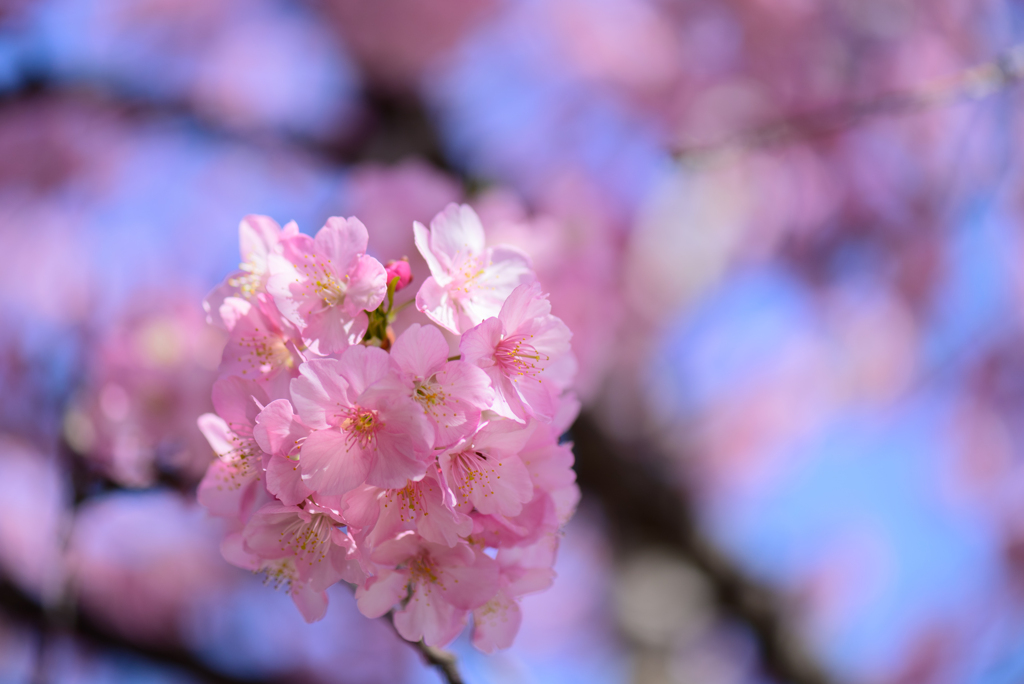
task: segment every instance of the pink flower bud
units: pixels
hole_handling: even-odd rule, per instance
[[[387,282],[390,283],[396,276],[399,280],[395,288],[396,292],[407,286],[413,279],[410,266],[407,260],[404,258],[401,260],[394,260],[390,261],[385,265],[385,269],[387,276]]]

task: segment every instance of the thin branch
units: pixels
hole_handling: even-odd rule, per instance
[[[830,684],[833,680],[802,646],[787,617],[791,612],[772,590],[749,576],[718,549],[703,533],[690,498],[678,478],[673,478],[664,465],[670,460],[658,456],[658,448],[649,443],[623,444],[600,429],[599,421],[584,412],[572,427],[578,481],[585,494],[600,499],[620,548],[636,542],[659,544],[689,560],[707,578],[720,611],[748,627],[755,641],[763,669],[771,679],[792,684]]]
[[[979,100],[1000,91],[1024,78],[1024,43],[1009,49],[994,60],[965,70],[951,77],[931,82],[917,88],[886,93],[869,99],[844,103],[816,111],[755,127],[714,143],[683,147],[675,152],[676,159],[687,164],[700,166],[746,149],[759,149],[770,148],[833,135],[856,125],[869,118],[902,115],[963,101]]]
[[[385,616],[386,621],[400,639],[416,649],[427,664],[437,669],[439,673],[447,684],[465,684],[458,667],[458,662],[456,656],[450,652],[439,648],[427,645],[423,641],[415,642],[410,642],[404,639],[398,632],[394,624],[394,616],[390,610]]]
[[[258,677],[237,677],[214,670],[183,648],[145,645],[130,640],[83,615],[79,610],[73,610],[73,616],[55,620],[39,602],[5,577],[0,576],[0,615],[34,629],[42,635],[61,633],[71,635],[95,647],[118,651],[127,651],[158,664],[172,667],[191,675],[201,681],[213,684],[271,684],[280,680]]]

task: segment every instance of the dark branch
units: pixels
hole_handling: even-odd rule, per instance
[[[408,643],[419,652],[425,663],[436,668],[447,684],[465,684],[458,667],[457,659],[454,654],[439,648],[427,645],[422,640],[418,642],[408,642],[399,634],[393,620],[393,612],[389,612],[385,617],[386,622],[392,627],[399,639]]]
[[[670,475],[664,466],[671,460],[657,454],[658,448],[648,443],[623,444],[603,432],[596,419],[584,413],[572,427],[571,434],[574,439],[578,480],[583,491],[599,500],[605,511],[619,547],[638,541],[665,546],[686,558],[707,578],[721,612],[749,627],[757,646],[764,671],[774,680],[796,684],[830,684],[832,680],[801,646],[786,618],[786,608],[772,590],[751,578],[717,549],[701,530],[691,502],[678,478]]]
[[[0,611],[5,617],[23,625],[34,629],[43,635],[58,634],[69,634],[91,646],[107,650],[129,652],[160,665],[173,667],[209,684],[272,684],[281,680],[258,677],[241,678],[214,670],[183,648],[172,646],[156,646],[137,643],[126,638],[85,616],[78,610],[62,611],[58,617],[46,610],[33,598],[7,579],[0,575]]]
[[[968,69],[949,78],[928,83],[918,88],[887,93],[865,100],[843,103],[824,109],[755,127],[714,143],[684,147],[675,152],[676,159],[684,163],[702,165],[740,150],[770,148],[834,135],[854,126],[869,118],[901,115],[962,101],[982,99],[1024,78],[1024,45],[1018,45],[1000,55],[997,59]]]

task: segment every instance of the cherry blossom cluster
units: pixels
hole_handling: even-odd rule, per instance
[[[212,399],[216,413],[200,416],[199,426],[217,455],[199,487],[198,500],[213,514],[229,520],[221,552],[230,563],[259,573],[288,592],[308,622],[325,616],[328,587],[342,580],[354,585],[359,611],[373,619],[391,613],[398,632],[408,640],[443,646],[457,637],[472,616],[474,646],[486,652],[511,645],[521,620],[518,597],[550,586],[559,532],[578,504],[571,445],[559,441],[580,408],[570,388],[576,369],[567,326],[553,314],[526,254],[508,246],[486,246],[483,226],[472,207],[450,203],[427,227],[414,222],[415,245],[431,271],[414,298],[422,324],[401,318],[406,328],[396,336],[399,310],[394,295],[413,279],[406,259],[382,264],[367,253],[368,231],[358,219],[332,217],[314,238],[262,216],[247,216],[240,225],[242,264],[204,302],[210,321],[229,333]]]

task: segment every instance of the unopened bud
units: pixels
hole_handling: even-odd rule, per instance
[[[390,283],[396,278],[398,278],[395,288],[396,292],[407,286],[413,279],[410,266],[406,258],[389,261],[385,266],[387,277],[387,282]]]

